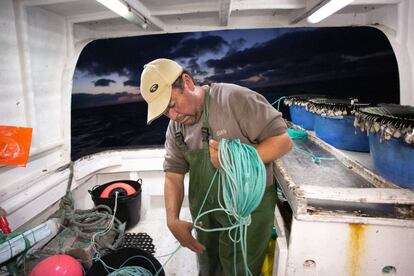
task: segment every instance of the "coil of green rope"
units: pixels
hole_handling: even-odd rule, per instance
[[[247,144],[243,144],[237,139],[231,141],[223,139],[219,142],[218,157],[221,168],[216,173],[211,181],[210,186],[199,211],[199,213],[193,223],[194,227],[203,231],[210,232],[228,230],[230,239],[234,242],[234,260],[236,260],[236,243],[240,242],[245,275],[251,275],[247,262],[247,245],[246,241],[248,225],[252,222],[250,214],[255,210],[262,200],[266,186],[266,172],[265,167],[260,157],[255,148]],[[197,223],[200,218],[205,215],[216,211],[224,211],[229,217],[230,226],[211,229],[204,228]],[[220,207],[203,212],[202,210],[213,183],[217,174],[219,177],[218,199]],[[237,276],[236,261],[234,261],[234,271]],[[222,191],[222,200],[221,198],[220,191]]]
[[[128,259],[123,262],[119,268],[115,268],[108,265],[98,256],[95,260],[100,262],[105,270],[107,271],[108,275],[109,276],[154,276],[152,272],[145,268],[140,266],[128,266],[126,265],[130,260],[135,259],[143,259],[145,260],[147,264],[151,265],[153,270],[155,271],[156,269],[155,265],[149,259],[144,256],[137,255],[135,256],[129,257]],[[157,273],[155,275],[158,275],[158,271]]]

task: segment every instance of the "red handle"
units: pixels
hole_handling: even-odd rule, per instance
[[[1,231],[5,234],[10,234],[12,232],[10,228],[6,217],[2,216],[0,216],[0,227]]]

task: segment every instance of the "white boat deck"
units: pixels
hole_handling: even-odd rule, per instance
[[[153,243],[155,247],[155,257],[163,266],[170,256],[180,245],[167,227],[164,200],[164,174],[162,168],[163,157],[165,153],[163,149],[152,149],[150,150],[140,150],[110,151],[97,154],[92,156],[88,159],[77,161],[74,168],[75,178],[73,196],[75,203],[75,208],[80,209],[87,209],[93,207],[93,203],[88,192],[96,185],[101,185],[108,182],[118,180],[131,180],[142,179],[141,204],[141,213],[140,220],[137,224],[127,231],[133,233],[146,233],[153,239]],[[164,270],[166,275],[198,275],[197,262],[197,258],[195,253],[186,248],[180,248],[172,257],[165,266]],[[180,216],[183,220],[191,221],[191,217],[188,205],[187,195],[185,195]],[[188,191],[188,180],[186,176],[185,181],[185,190]],[[107,164],[116,165],[108,167]]]
[[[141,218],[137,225],[127,231],[127,232],[140,233],[147,233],[153,240],[155,247],[155,253],[154,255],[161,264],[164,265],[171,255],[180,245],[169,230],[166,224],[166,215],[162,196],[154,196],[150,198],[151,208],[148,209],[142,208]],[[165,274],[169,276],[182,275],[198,275],[196,254],[187,248],[181,247],[171,258],[164,268]],[[181,218],[185,220],[191,221],[191,216],[188,207],[184,207],[181,212]]]

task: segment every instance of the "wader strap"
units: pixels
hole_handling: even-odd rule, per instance
[[[210,138],[211,131],[208,123],[209,113],[209,108],[210,92],[211,88],[209,87],[205,94],[204,101],[203,120],[203,125],[201,129],[201,130],[203,145],[206,143],[207,145]]]
[[[175,138],[175,142],[177,146],[180,150],[181,151],[186,151],[188,148],[184,140],[184,136],[182,130],[183,127],[181,123],[177,123],[176,126]]]

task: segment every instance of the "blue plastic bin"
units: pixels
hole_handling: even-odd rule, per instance
[[[308,112],[304,106],[293,105],[289,107],[289,108],[291,119],[294,124],[298,125],[307,130],[313,130],[314,128],[315,115],[312,113]]]
[[[369,133],[369,140],[371,156],[375,170],[386,179],[402,187],[413,189],[414,187],[414,148],[400,139],[392,138],[380,144],[380,134]]]
[[[314,127],[316,136],[328,143],[339,149],[362,152],[369,152],[369,141],[368,136],[353,125],[354,120],[354,116],[349,116],[327,117],[315,115],[315,122]]]

